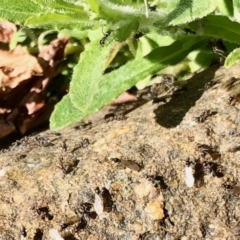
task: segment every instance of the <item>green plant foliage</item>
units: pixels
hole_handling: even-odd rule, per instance
[[[201,35],[210,36],[223,39],[230,42],[235,43],[240,43],[240,33],[239,28],[240,30],[240,23],[231,21],[228,17],[222,16],[213,15],[209,15],[201,20],[193,23],[190,23],[189,26],[194,30],[200,33]]]
[[[238,48],[236,49],[229,54],[225,61],[225,62],[224,66],[228,68],[239,62],[240,58],[240,48]]]
[[[26,2],[20,0],[16,2],[15,0],[2,0],[0,6],[0,18],[5,19],[7,19],[16,23],[24,23],[25,20],[31,16],[41,14],[44,9],[42,9],[41,5],[40,5],[34,1],[24,1]]]
[[[63,127],[71,124],[78,121],[78,120],[82,118],[83,114],[75,107],[74,106],[71,101],[69,95],[67,95],[63,97],[63,98],[55,107],[54,111],[51,116],[50,123],[51,129],[59,129]]]
[[[206,16],[211,13],[216,9],[216,1],[208,0],[201,1],[197,0],[173,0],[175,1],[170,1],[170,8],[172,8],[173,9],[171,13],[169,14],[167,18],[167,22],[171,25],[177,25],[187,23]]]
[[[232,0],[233,4],[234,12],[234,19],[236,19],[236,21],[240,22],[240,1],[238,0]]]
[[[2,0],[0,7],[0,18],[7,19],[16,23],[23,24],[30,27],[45,27],[61,29],[65,27],[72,28],[78,26],[84,26],[90,25],[89,21],[89,17],[82,7],[63,0],[21,0],[17,1],[11,0]]]
[[[88,17],[89,16],[83,15],[85,14],[79,15],[82,17],[76,16],[71,16],[58,13],[50,13],[48,14],[42,14],[38,16],[30,17],[25,21],[26,25],[32,28],[42,28],[42,27],[54,29],[64,29],[66,28],[71,29],[75,29],[78,27],[82,27],[82,28],[86,27],[90,27],[94,25],[94,22],[89,22]]]
[[[173,65],[185,58],[190,51],[202,44],[201,39],[195,37],[195,42],[191,41],[191,48],[186,49],[182,46],[186,43],[186,39],[182,39],[182,41],[176,41],[172,44],[170,46],[157,48],[143,58],[137,59],[130,61],[125,65],[120,68],[105,75],[103,75],[104,66],[107,56],[111,53],[112,45],[101,51],[97,42],[92,42],[85,51],[78,65],[75,66],[72,83],[70,89],[70,99],[69,97],[58,104],[54,113],[51,117],[50,124],[51,128],[56,130],[76,121],[76,117],[82,118],[87,116],[101,108],[113,100],[125,91],[150,74],[154,73],[168,66]],[[73,109],[78,109],[77,114]],[[66,115],[61,111],[65,111],[66,108]],[[72,102],[70,105],[69,98]]]
[[[206,45],[209,39],[222,39],[225,46],[224,56],[237,47],[226,59],[225,66],[229,67],[239,61],[240,27],[240,0],[234,0],[147,0],[149,7],[144,4],[144,0],[17,0],[2,0],[0,6],[0,18],[9,20],[22,25],[23,29],[34,28],[41,28],[59,31],[58,36],[69,35],[76,39],[68,45],[68,54],[73,54],[72,63],[74,67],[72,79],[69,92],[56,107],[51,117],[51,129],[58,129],[74,122],[96,111],[112,101],[122,93],[142,80],[150,79],[151,75],[170,66],[183,63],[193,72],[207,67],[218,56]],[[12,41],[11,48],[20,42],[20,31]],[[140,39],[136,39],[136,33],[146,35]],[[66,73],[72,72],[72,68],[63,68]],[[80,61],[75,62],[80,52]],[[34,41],[35,46],[38,41]]]
[[[233,16],[233,4],[232,0],[217,0],[217,7],[220,12],[224,15],[231,17]]]
[[[113,48],[113,44],[109,44],[108,46],[104,48],[100,46],[99,41],[94,41],[87,45],[86,49],[81,55],[80,60],[76,66],[75,66],[70,87],[71,91],[70,92],[70,97],[73,103],[77,108],[83,112],[86,112],[89,108],[94,100],[96,93],[100,87],[100,81],[105,69],[106,62]]]
[[[138,30],[139,26],[139,22],[134,20],[133,21],[127,20],[125,21],[120,21],[119,23],[123,22],[122,23],[119,28],[115,31],[114,30],[114,35],[117,40],[121,42],[124,41],[130,37],[132,33],[136,32]]]

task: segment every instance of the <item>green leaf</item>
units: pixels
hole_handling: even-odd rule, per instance
[[[118,29],[114,31],[114,37],[118,40],[116,41],[122,42],[126,40],[126,39],[130,37],[133,32],[137,32],[137,31],[139,27],[139,22],[135,20],[123,20],[118,23],[119,27]]]
[[[111,43],[105,47],[102,47],[98,41],[93,41],[87,45],[86,50],[80,55],[80,60],[74,69],[72,79],[70,86],[70,96],[72,101],[75,106],[83,112],[85,112],[90,108],[93,101],[96,93],[99,89],[100,80],[102,76],[105,69],[106,60],[107,60],[113,47]]]
[[[47,27],[61,29],[67,27],[71,29],[76,26],[79,28],[82,27],[93,26],[93,21],[89,22],[89,17],[82,7],[78,5],[70,3],[69,1],[57,0],[21,0],[17,1],[13,0],[2,0],[0,7],[0,18],[6,19],[13,22],[17,23],[24,24],[30,27]]]
[[[50,127],[52,130],[56,130],[68,125],[72,124],[72,123],[76,122],[81,119],[83,115],[79,109],[75,108],[70,99],[69,95],[65,95],[62,100],[56,105],[54,110],[50,118]]]
[[[100,87],[95,94],[94,100],[91,104],[91,109],[99,109],[112,101],[117,97],[123,92],[127,90],[133,86],[139,81],[145,78],[149,75],[157,72],[169,66],[174,65],[185,58],[191,50],[202,44],[202,40],[198,37],[195,42],[190,48],[186,49],[183,48],[183,43],[188,40],[186,38],[183,42],[177,41],[169,46],[156,48],[150,53],[146,56],[141,59],[136,59],[129,62],[120,68],[108,74],[104,75],[101,81]]]
[[[81,56],[81,60],[74,70],[73,79],[70,90],[71,99],[67,95],[56,107],[51,117],[50,124],[51,129],[58,129],[64,127],[89,115],[95,112],[113,100],[122,93],[150,74],[154,73],[170,65],[174,65],[185,58],[189,52],[198,47],[202,44],[202,40],[197,37],[195,43],[189,49],[184,49],[183,45],[186,40],[178,41],[166,47],[160,47],[154,50],[142,59],[136,59],[127,63],[127,64],[116,70],[103,76],[102,75],[105,61],[111,49],[110,46],[100,51],[96,42],[89,44],[88,49]],[[74,105],[70,102],[74,102]]]
[[[73,4],[69,2],[66,1],[68,0],[41,0],[44,1],[44,5],[51,9],[53,9],[57,12],[61,12],[62,13],[66,12],[76,14],[78,12],[80,14],[82,14],[84,10],[83,7],[80,6],[76,4]]]
[[[47,14],[43,14],[36,16],[30,17],[25,21],[25,25],[26,25],[33,28],[41,27],[50,28],[64,29],[65,28],[72,29],[78,27],[79,29],[82,28],[89,27],[95,23],[93,21],[89,22],[88,16],[85,14],[80,15],[79,18],[77,15],[75,18],[75,16],[57,13],[49,13]]]
[[[228,68],[236,64],[240,61],[240,48],[238,48],[236,49],[228,55],[228,56],[225,61],[224,66]]]
[[[0,6],[0,18],[6,19],[13,22],[18,23],[22,23],[29,17],[35,15],[33,14],[38,14],[42,12],[43,11],[42,6],[34,1],[30,0],[29,1],[19,0],[18,1],[12,0],[2,0]]]
[[[63,103],[60,102],[56,107],[51,117],[50,124],[51,129],[57,129],[61,128],[95,112],[96,111],[113,100],[122,93],[150,74],[158,71],[170,65],[173,65],[184,59],[190,51],[203,43],[200,38],[196,39],[195,43],[188,49],[184,49],[183,45],[186,40],[184,38],[182,42],[178,41],[166,47],[160,47],[154,50],[144,58],[131,61],[125,65],[118,69],[101,77],[103,71],[106,58],[110,51],[111,47],[108,47],[100,51],[96,42],[89,44],[88,49],[81,56],[81,60],[74,70],[73,79],[70,90],[71,99],[74,103],[74,105],[71,104],[69,96],[64,97]]]
[[[194,51],[193,51],[188,55],[187,59],[191,60],[188,62],[191,72],[192,73],[193,73],[200,70],[201,69],[205,69],[210,66],[210,65],[215,58],[216,60],[216,55],[214,52],[210,52],[206,50],[202,50],[198,49]]]
[[[239,28],[240,30],[240,24],[236,22],[231,21],[228,17],[222,16],[220,16],[210,15],[199,21],[192,23],[189,24],[189,27],[193,30],[198,32],[203,35],[217,37],[215,38],[220,38],[230,42],[236,43],[240,44],[240,33]]]
[[[232,0],[233,2],[234,13],[234,17],[236,20],[236,21],[240,22],[240,1],[238,0]]]
[[[174,0],[169,3],[171,3],[169,7],[173,8],[174,10],[169,14],[167,18],[167,22],[171,25],[175,25],[184,24],[206,16],[212,12],[216,9],[216,1],[210,0],[205,0],[201,1],[197,0]]]
[[[98,0],[86,0],[86,1],[89,5],[92,11],[96,12],[97,13],[98,13],[99,7]]]
[[[99,13],[100,11],[101,15],[105,17],[105,18],[108,17],[111,19],[119,20],[126,19],[131,19],[135,18],[144,17],[144,11],[138,7],[131,5],[131,3],[127,5],[123,5],[117,4],[110,0],[98,0],[100,8],[99,9]]]
[[[217,6],[218,10],[222,13],[221,14],[228,16],[233,16],[233,4],[232,0],[217,0]]]

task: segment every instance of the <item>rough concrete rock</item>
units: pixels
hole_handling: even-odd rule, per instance
[[[237,79],[229,81],[233,77],[237,78],[239,74],[239,65],[229,69],[213,67],[189,79],[184,87],[178,90],[164,103],[157,105],[149,102],[129,113],[127,119],[121,121],[99,122],[84,128],[73,126],[58,132],[48,131],[24,138],[0,153],[0,233],[1,239],[79,239],[98,240],[125,239],[129,240],[142,239],[239,239],[240,202],[239,197],[239,150],[240,136],[238,95],[236,91]],[[186,186],[186,166],[192,168],[195,180],[193,187]],[[102,209],[100,217],[95,213],[94,204],[96,200],[98,210]]]

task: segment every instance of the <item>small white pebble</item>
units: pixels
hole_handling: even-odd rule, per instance
[[[104,210],[104,208],[102,200],[99,195],[95,193],[95,198],[94,207],[95,211],[99,217],[103,212]]]
[[[53,240],[64,240],[63,236],[62,238],[61,236],[57,230],[55,229],[50,229],[49,232],[50,235]]]
[[[7,171],[7,168],[5,167],[1,169],[0,172],[0,177],[4,177]]]
[[[185,169],[185,176],[186,174],[185,178],[186,176],[185,180],[188,187],[193,187],[195,180],[193,174],[193,170],[191,166],[186,166]]]

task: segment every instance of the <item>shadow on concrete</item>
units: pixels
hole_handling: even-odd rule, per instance
[[[188,80],[186,85],[180,89],[176,90],[173,94],[169,102],[165,104],[160,106],[156,109],[154,111],[156,118],[156,122],[162,126],[168,128],[173,128],[179,125],[184,117],[191,107],[195,105],[196,102],[201,96],[206,89],[205,85],[214,78],[215,73],[219,66],[214,66],[194,76]]]

